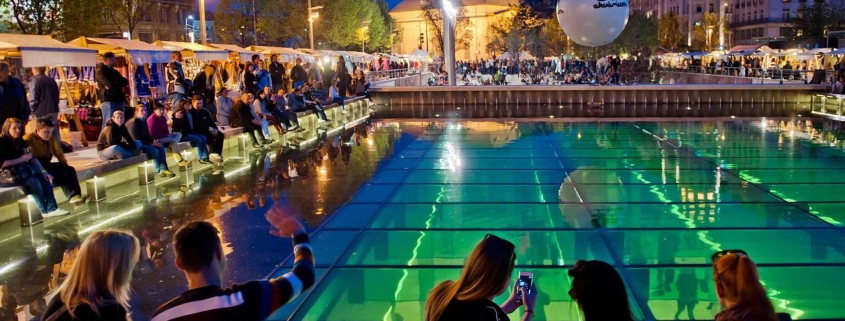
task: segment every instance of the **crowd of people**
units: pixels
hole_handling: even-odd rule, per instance
[[[514,79],[508,79],[508,75],[518,75],[518,84],[529,85],[567,85],[576,84],[603,85],[622,84],[619,68],[622,60],[617,56],[606,56],[597,60],[593,59],[586,60],[574,58],[563,59],[540,60],[535,58],[519,60],[513,59],[494,59],[456,62],[456,72],[461,80],[466,84],[487,85],[504,85],[513,84]],[[441,69],[440,85],[445,83],[445,74]],[[430,83],[434,85],[438,83]]]
[[[253,147],[264,148],[275,142],[270,131],[271,125],[279,135],[304,130],[299,123],[296,112],[313,111],[321,124],[330,121],[324,111],[326,106],[337,103],[346,114],[344,101],[350,97],[362,96],[370,99],[369,90],[371,84],[362,70],[355,65],[350,73],[342,57],[338,59],[335,69],[324,73],[298,58],[288,74],[276,55],[271,55],[268,68],[258,54],[237,68],[237,86],[241,95],[233,101],[225,84],[229,81],[229,74],[212,64],[205,65],[191,80],[184,74],[182,53],[174,50],[165,70],[167,100],[144,100],[134,106],[128,106],[127,92],[130,82],[115,69],[117,59],[114,53],[106,52],[96,70],[97,93],[103,118],[96,145],[97,155],[103,161],[124,159],[143,154],[153,161],[156,173],[162,177],[174,177],[175,173],[168,168],[166,154],[170,147],[182,164],[187,161],[176,147],[178,142],[187,142],[195,149],[199,163],[223,163],[224,129],[243,127],[250,137]],[[56,205],[53,187],[61,186],[72,204],[85,202],[81,194],[75,169],[67,164],[64,153],[73,151],[61,142],[59,127],[59,87],[54,79],[45,75],[46,67],[33,68],[28,90],[19,79],[10,75],[10,64],[0,61],[0,122],[3,126],[0,145],[10,151],[0,156],[0,187],[18,186],[31,196],[45,218],[70,214]],[[36,129],[40,134],[27,134],[23,132],[30,120],[36,122]],[[393,62],[388,67],[403,67],[399,63]],[[59,162],[51,163],[54,156]]]

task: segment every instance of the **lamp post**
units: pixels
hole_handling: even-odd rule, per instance
[[[710,25],[712,26],[707,26],[707,48],[708,50],[712,50],[711,39],[712,34],[714,30],[714,26]]]
[[[323,8],[323,6],[319,6],[313,7],[311,5],[311,0],[308,0],[307,6],[309,19],[309,30],[308,28],[309,34],[309,39],[310,49],[314,51],[313,29],[313,20],[319,17],[319,13],[315,12],[312,13],[312,11],[318,10]]]
[[[191,42],[194,42],[193,31],[193,26],[188,24],[189,19],[190,20],[193,20],[193,16],[192,15],[188,15],[185,19],[185,25],[186,37],[189,38],[190,38]]]
[[[451,87],[456,85],[455,64],[455,26],[457,11],[453,4],[450,0],[442,0],[443,32],[443,47],[442,45],[445,68],[448,75],[448,83]]]
[[[365,52],[365,34],[369,27],[368,26],[369,20],[365,21],[363,18],[363,14],[361,17],[361,44],[362,48],[361,52]]]
[[[200,18],[201,40],[201,44],[206,46],[207,42],[206,27],[205,6],[205,0],[199,0],[200,10]]]

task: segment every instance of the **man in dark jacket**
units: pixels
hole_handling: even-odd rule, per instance
[[[302,85],[308,81],[308,74],[301,64],[302,62],[301,58],[296,58],[296,65],[292,68],[291,73],[291,77],[294,84],[294,88]]]
[[[132,139],[141,143],[140,150],[149,156],[147,157],[152,159],[155,167],[156,173],[162,177],[175,177],[175,173],[169,170],[166,159],[166,148],[160,143],[153,139],[149,132],[147,121],[147,112],[144,105],[139,105],[135,110],[135,117],[127,121],[125,126]]]
[[[103,114],[103,128],[105,128],[107,123],[110,119],[115,111],[119,111],[123,112],[125,108],[126,99],[124,91],[129,84],[128,80],[119,73],[114,67],[116,60],[114,53],[110,52],[106,52],[103,56],[104,62],[98,66],[96,73],[96,80],[98,88],[99,99],[101,103],[101,107]]]
[[[255,66],[251,62],[247,62],[243,76],[243,80],[242,78],[245,93],[247,93],[255,95],[257,92],[257,79],[253,71]]]
[[[261,121],[253,115],[251,106],[254,100],[254,95],[245,93],[240,97],[242,98],[233,105],[229,120],[229,124],[235,128],[242,127],[246,133],[250,136],[253,147],[259,148],[263,147],[262,144],[266,144],[266,140],[261,129]],[[261,138],[259,142],[256,138],[255,132],[258,132],[258,136]]]
[[[282,64],[278,62],[278,56],[274,53],[271,57],[271,62],[269,68],[269,72],[271,77],[271,81],[273,85],[272,92],[278,92],[279,88],[284,88],[284,76],[286,72],[285,68]]]
[[[217,110],[215,102],[215,94],[217,90],[218,78],[216,69],[213,65],[209,64],[204,66],[203,70],[196,75],[193,81],[194,89],[194,94],[202,96],[202,107],[205,108],[216,120],[216,112]]]
[[[165,69],[166,89],[171,101],[172,106],[178,106],[179,102],[185,99],[185,96],[190,93],[191,85],[186,80],[182,66],[182,54],[178,51],[173,51],[171,54],[171,60],[167,65]]]
[[[54,124],[58,124],[59,100],[59,90],[58,85],[54,79],[45,75],[47,67],[33,67],[32,70],[34,77],[30,80],[29,87],[30,107],[34,116],[38,119],[48,119]],[[54,131],[53,135],[59,141],[61,141],[59,130],[59,126],[54,126]]]
[[[223,133],[219,131],[215,118],[206,109],[202,107],[203,101],[203,97],[199,95],[194,95],[192,98],[192,108],[190,111],[193,124],[194,132],[196,134],[205,136],[208,147],[210,152],[209,159],[217,164],[223,162],[222,153],[223,145],[225,137]]]
[[[111,119],[107,122],[107,126],[101,131],[97,145],[98,157],[103,160],[122,159],[132,157],[140,154],[139,148],[141,143],[133,139],[124,125],[124,113],[121,111],[115,111]]]
[[[21,120],[25,123],[28,121],[31,111],[26,98],[26,89],[22,83],[17,79],[11,76],[11,70],[10,65],[6,62],[0,60],[0,124],[4,123],[7,118],[17,118]]]

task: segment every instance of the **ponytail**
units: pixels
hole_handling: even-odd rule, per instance
[[[776,321],[777,317],[774,311],[774,307],[768,297],[764,288],[759,280],[759,276],[756,265],[747,255],[739,254],[730,254],[721,258],[715,266],[715,272],[717,280],[721,285],[724,290],[724,297],[735,302],[735,306],[743,309],[748,310],[749,314],[758,317],[754,320],[767,320]]]
[[[457,294],[459,287],[457,282],[449,281],[444,281],[431,290],[428,296],[428,298],[425,304],[425,321],[438,321],[449,304]]]

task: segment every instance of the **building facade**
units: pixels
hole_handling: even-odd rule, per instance
[[[796,14],[801,5],[807,4],[807,0],[733,0],[731,4],[735,12],[730,27],[735,36],[737,44],[767,44],[771,41],[778,40],[783,40],[791,34],[791,26],[790,21]]]
[[[491,26],[495,24],[502,14],[508,13],[510,3],[518,4],[518,0],[463,0],[463,5],[472,25],[471,30],[473,37],[468,49],[458,50],[455,56],[457,60],[466,60],[487,59],[501,53],[488,52],[487,45],[490,40],[488,36]],[[431,36],[432,32],[425,21],[421,7],[426,0],[404,0],[390,11],[390,15],[395,21],[395,27],[401,32],[401,39],[393,46],[392,53],[397,54],[409,54],[419,49],[434,53],[436,47],[432,42]]]
[[[190,41],[190,31],[193,27],[193,19],[199,19],[195,16],[196,8],[193,0],[143,0],[140,19],[131,35],[127,35],[128,30],[123,30],[114,24],[110,14],[111,8],[103,9],[101,16],[103,22],[98,29],[98,37],[127,37],[150,43],[160,40],[165,41]]]

